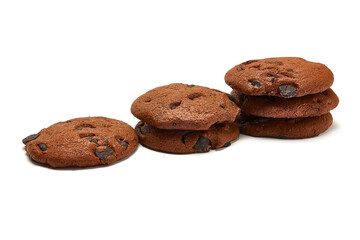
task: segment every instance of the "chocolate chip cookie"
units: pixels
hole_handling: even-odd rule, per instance
[[[269,96],[251,96],[243,94],[235,90],[233,90],[230,95],[234,97],[244,113],[262,117],[275,118],[289,118],[310,117],[323,115],[334,109],[338,105],[339,101],[338,97],[332,89],[327,89],[326,91],[319,93],[304,96],[285,99],[285,98]]]
[[[159,87],[149,91],[136,99],[132,104],[131,111],[138,119],[150,125],[161,129],[178,130],[208,130],[213,124],[225,122],[233,122],[240,111],[239,107],[224,93],[218,90],[212,89],[206,87],[176,83]]]
[[[240,129],[241,133],[252,136],[261,137],[283,138],[286,139],[296,139],[314,137],[327,130],[331,125],[333,121],[332,115],[329,113],[320,116],[312,117],[290,119],[282,118],[264,118],[242,114],[240,122]]]
[[[237,123],[231,123],[227,122],[211,126],[208,130],[200,131],[176,130],[166,130],[157,128],[140,121],[135,128],[139,137],[140,143],[149,148],[160,151],[170,153],[196,153],[207,152],[211,149],[216,149],[230,146],[231,142],[239,137],[239,127]]]
[[[33,134],[23,139],[25,145],[25,149],[31,158],[35,161],[40,163],[47,164],[54,168],[71,167],[85,167],[101,165],[108,165],[113,163],[130,155],[136,148],[138,144],[137,134],[133,128],[124,122],[118,120],[102,117],[87,117],[83,118],[79,118],[57,123],[47,128],[43,129],[38,134]]]
[[[228,85],[234,89],[246,95],[259,95],[276,96],[286,98],[298,97],[310,94],[320,93],[330,88],[334,80],[333,72],[323,64],[307,61],[301,58],[293,57],[280,57],[278,58],[271,58],[255,60],[251,60],[241,63],[228,71],[225,76],[225,80]]]

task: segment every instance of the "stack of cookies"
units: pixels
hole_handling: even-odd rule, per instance
[[[228,85],[233,88],[231,95],[236,101],[241,108],[242,112],[239,118],[240,126],[240,132],[248,135],[255,136],[281,138],[290,138],[294,139],[303,138],[314,137],[327,130],[331,125],[333,121],[332,115],[329,112],[337,106],[339,102],[337,95],[330,88],[334,80],[333,73],[325,65],[307,61],[301,58],[289,57],[281,57],[247,61],[229,70],[225,76],[225,80]]]
[[[239,131],[238,124],[234,122],[240,111],[239,107],[232,101],[229,98],[227,94],[217,90],[199,86],[176,83],[159,87],[149,91],[136,99],[132,104],[131,111],[135,117],[141,120],[137,125],[135,129],[138,135],[141,144],[151,149],[171,153],[186,153],[207,152],[211,149],[215,149],[229,146],[231,141],[237,139],[239,135]]]

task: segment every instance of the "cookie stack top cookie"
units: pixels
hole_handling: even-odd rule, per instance
[[[234,122],[240,111],[239,107],[235,103],[229,99],[228,95],[218,90],[212,89],[206,87],[177,83],[158,87],[147,92],[136,99],[131,106],[131,111],[137,118],[150,125],[161,129],[192,130],[208,130],[213,124],[227,122]]]
[[[320,93],[328,89],[333,83],[334,79],[333,72],[323,64],[307,61],[305,59],[294,57],[280,57],[278,58],[269,58],[257,60],[250,60],[242,63],[234,67],[227,72],[225,76],[225,80],[228,85],[234,89],[244,94],[256,96],[262,95],[284,97],[284,98],[299,97],[310,94]]]

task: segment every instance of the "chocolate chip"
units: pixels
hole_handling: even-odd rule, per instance
[[[191,87],[191,88],[196,86],[192,84],[187,86],[190,87]]]
[[[279,62],[273,61],[268,63],[272,64],[281,64]]]
[[[248,65],[252,63],[253,61],[254,60],[250,60],[242,63],[244,65]]]
[[[237,99],[233,96],[229,94],[227,94],[228,97],[230,101],[231,101],[237,104]]]
[[[25,144],[29,142],[34,140],[39,137],[39,134],[33,134],[31,135],[30,135],[22,140],[23,144]]]
[[[268,74],[269,78],[270,77],[276,78],[278,73],[280,72],[278,71],[274,74]]]
[[[201,136],[200,135],[196,143],[193,147],[193,149],[197,150],[201,150],[203,152],[208,152],[209,150],[208,151],[208,146],[211,146],[211,142],[208,138]]]
[[[221,147],[224,148],[229,147],[231,144],[231,142],[227,142]]]
[[[46,151],[47,150],[47,146],[45,144],[41,143],[37,145],[39,146],[39,147],[42,151]]]
[[[238,68],[237,71],[240,72],[244,70],[243,68]]]
[[[273,77],[271,81],[273,84],[276,78],[277,78],[277,74],[280,72],[278,71],[271,77]]]
[[[284,85],[280,85],[278,89],[281,95],[286,98],[290,98],[295,96],[296,94],[297,88],[292,84],[282,84]]]
[[[170,107],[172,111],[173,110],[176,109],[179,105],[180,107],[181,102],[174,102],[176,103],[172,103]]]
[[[96,135],[92,134],[87,136],[85,135],[83,135],[83,137],[80,135],[81,138],[85,138],[86,136],[86,139],[93,143],[97,144],[98,143],[96,139],[92,138]]]
[[[116,139],[119,144],[124,147],[124,151],[125,150],[128,148],[129,143],[125,141],[123,140],[125,139]]]
[[[110,147],[106,146],[100,146],[95,150],[95,154],[100,160],[105,161],[106,161],[106,158],[113,155],[114,153],[112,149]]]
[[[177,124],[175,122],[171,125],[174,127],[176,127]]]
[[[183,144],[186,144],[186,139],[188,135],[192,133],[193,132],[188,132],[184,134],[183,133],[182,140]]]
[[[252,82],[251,80],[251,85],[255,86],[256,87],[260,88],[262,83],[260,82],[262,81],[257,80],[253,80]]]
[[[293,69],[287,69],[288,72],[293,72]]]
[[[94,137],[94,135],[92,136],[90,136],[86,139],[93,143],[98,144],[98,141],[92,137]]]
[[[82,125],[77,127],[78,130],[81,130],[85,128],[95,128],[95,127],[89,124],[84,124]]]

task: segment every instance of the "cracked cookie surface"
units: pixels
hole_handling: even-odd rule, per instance
[[[159,151],[170,153],[179,153],[183,154],[188,153],[196,153],[207,152],[211,149],[216,149],[230,146],[231,142],[239,137],[239,125],[236,123],[229,123],[227,122],[211,126],[208,130],[200,131],[174,130],[166,130],[157,128],[140,121],[135,128],[138,134],[140,143],[149,148]]]
[[[206,87],[176,83],[159,87],[149,91],[136,99],[132,104],[131,111],[135,117],[150,125],[161,129],[192,130],[208,130],[213,124],[225,122],[233,122],[240,111],[239,107],[235,103],[229,99],[228,95],[218,90],[212,89]]]
[[[133,128],[124,122],[118,120],[102,117],[86,117],[84,118],[78,118],[54,124],[47,128],[42,129],[39,133],[30,135],[22,140],[25,145],[25,149],[31,158],[35,161],[43,164],[47,164],[54,168],[69,167],[85,167],[101,165],[108,165],[128,156],[135,150],[138,144],[137,134]]]
[[[323,64],[307,61],[301,58],[291,57],[280,57],[278,58],[271,58],[255,60],[250,60],[242,63],[229,70],[225,76],[225,81],[229,86],[238,91],[247,95],[261,95],[276,96],[286,98],[298,97],[311,94],[322,92],[329,88],[332,84],[334,80],[333,72]]]

